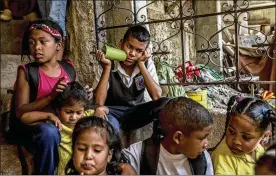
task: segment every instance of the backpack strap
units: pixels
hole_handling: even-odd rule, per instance
[[[39,67],[38,63],[34,62],[33,62],[25,65],[26,69],[26,78],[29,84],[30,90],[33,90],[31,91],[30,92],[30,102],[35,101],[37,96],[38,87],[39,79]],[[76,77],[76,72],[73,66],[67,62],[59,61],[58,62],[64,69],[69,76],[72,81],[75,81]]]
[[[141,158],[140,163],[140,174],[143,175],[156,175],[159,158],[160,148],[160,142],[156,142],[152,137],[147,139],[142,142]]]
[[[25,65],[26,69],[26,78],[29,84],[30,90],[33,90],[31,91],[30,92],[30,102],[34,101],[36,100],[38,84],[39,76],[39,70],[38,72],[39,65],[35,62],[33,62]]]
[[[73,66],[67,62],[62,61],[58,61],[58,62],[64,69],[69,76],[71,80],[71,81],[75,81],[76,79],[76,72]]]
[[[196,158],[195,159],[191,159],[189,158],[188,160],[191,168],[192,174],[193,175],[204,175],[206,174],[207,166],[207,162],[204,152]]]

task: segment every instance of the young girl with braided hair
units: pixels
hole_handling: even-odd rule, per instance
[[[225,132],[221,141],[211,155],[213,163],[215,174],[232,175],[253,175],[256,162],[260,156],[264,155],[264,148],[259,144],[268,134],[268,129],[271,123],[272,126],[272,136],[275,136],[275,132],[273,130],[275,130],[275,111],[264,101],[260,99],[253,97],[244,97],[234,96],[230,98],[228,103]]]

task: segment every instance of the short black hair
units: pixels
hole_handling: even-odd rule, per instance
[[[213,124],[213,119],[207,109],[197,102],[189,98],[185,97],[177,97],[172,99],[164,106],[164,107],[160,112],[160,119],[162,131],[166,134],[170,128],[183,131],[185,135],[189,135],[192,131],[200,130]]]
[[[58,110],[59,109],[65,105],[72,105],[76,103],[83,105],[85,109],[88,102],[88,96],[87,92],[84,88],[79,82],[75,81],[72,82],[68,83],[67,82],[68,86],[51,102],[52,107],[54,110]]]
[[[131,36],[132,36],[140,42],[144,42],[148,44],[149,44],[150,40],[150,35],[148,30],[144,27],[140,25],[135,25],[131,27],[125,32],[123,39],[123,42],[127,40],[131,34]]]

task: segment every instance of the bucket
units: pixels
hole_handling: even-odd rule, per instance
[[[199,103],[205,107],[207,109],[208,100],[207,95],[207,91],[208,90],[204,89],[200,91],[186,91],[187,96],[192,99]]]
[[[123,61],[126,60],[127,56],[125,52],[122,50],[112,47],[105,45],[102,49],[105,55],[105,57],[111,60]]]

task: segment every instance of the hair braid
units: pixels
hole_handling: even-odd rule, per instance
[[[275,111],[273,110],[269,110],[268,115],[268,117],[272,127],[271,132],[272,130],[272,140],[274,144],[276,141],[276,118]]]

